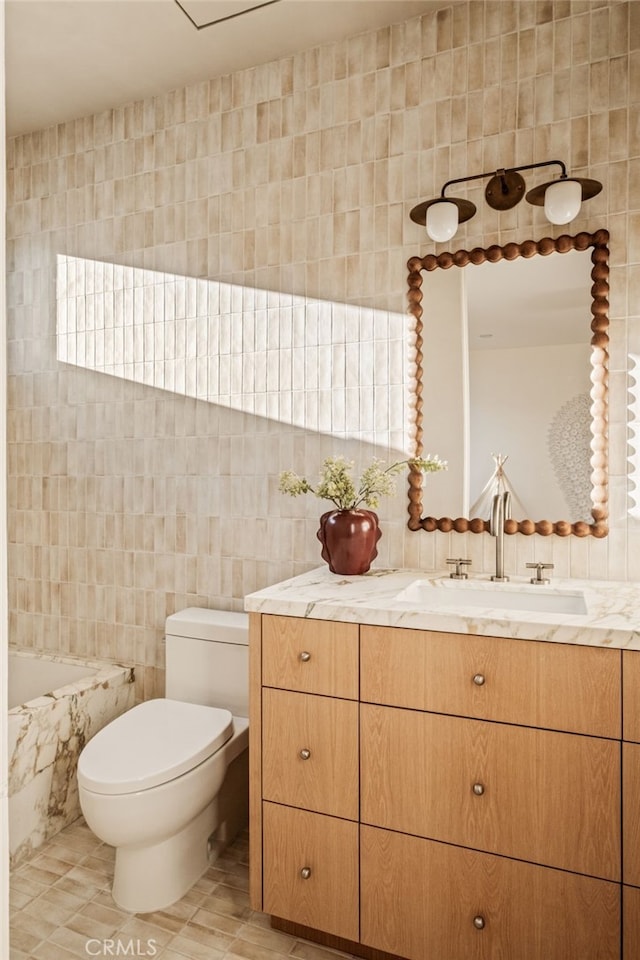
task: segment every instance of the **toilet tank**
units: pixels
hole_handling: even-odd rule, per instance
[[[235,716],[248,717],[248,617],[246,613],[199,608],[188,608],[167,617],[165,630],[166,658],[165,694],[167,698],[229,709]]]

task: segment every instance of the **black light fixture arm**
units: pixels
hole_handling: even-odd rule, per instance
[[[551,223],[566,224],[578,214],[581,202],[594,196],[602,190],[602,185],[599,181],[577,177],[569,177],[564,161],[554,159],[452,179],[445,182],[438,197],[420,203],[411,210],[409,216],[415,222],[427,226],[427,232],[432,239],[442,241],[450,238],[460,224],[472,218],[476,212],[476,206],[470,200],[447,195],[446,191],[455,185],[485,179],[489,180],[485,188],[485,199],[488,206],[499,211],[506,211],[514,207],[524,198],[533,205],[545,206],[545,212]],[[539,185],[527,191],[525,182],[520,171],[528,171],[550,166],[558,166],[561,172],[559,178]],[[556,184],[564,183],[562,201],[559,202]],[[551,187],[554,191],[554,203],[547,203],[551,196],[546,196]],[[575,188],[570,185],[579,185],[579,196],[575,197]]]
[[[451,179],[444,184],[441,190],[441,198],[445,198],[445,192],[447,188],[455,184],[469,182],[474,180],[498,177],[525,170],[530,170],[552,165],[558,165],[561,169],[561,179],[567,179],[566,165],[563,161],[555,160],[550,160],[531,164],[509,168],[500,168],[496,170],[466,177]]]

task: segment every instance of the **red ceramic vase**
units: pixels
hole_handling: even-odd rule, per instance
[[[368,510],[340,510],[336,509],[323,514],[320,519],[320,527],[316,534],[322,545],[322,557],[329,565],[331,572],[348,575],[358,575],[366,573],[377,554],[377,544],[382,534],[379,528],[377,514]]]

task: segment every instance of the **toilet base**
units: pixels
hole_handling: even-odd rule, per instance
[[[209,834],[215,829],[215,802],[212,802],[193,820],[177,834],[156,844],[142,847],[116,847],[115,866],[112,895],[117,906],[126,911],[136,913],[148,913],[163,909],[182,897],[193,884],[205,873],[209,866],[207,842]]]
[[[134,913],[151,913],[165,908],[181,898],[206,871],[220,854],[247,825],[248,787],[248,751],[244,750],[228,767],[224,783],[212,802],[177,834],[158,843],[144,846],[125,846],[116,848],[114,876],[112,890],[113,901],[123,910]]]

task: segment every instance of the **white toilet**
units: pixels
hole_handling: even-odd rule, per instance
[[[82,750],[78,764],[79,801],[88,826],[102,840],[116,848],[113,900],[123,909],[143,914],[164,908],[179,899],[206,870],[214,858],[248,822],[248,616],[243,613],[190,608],[166,618],[166,697],[140,703],[101,729]]]

